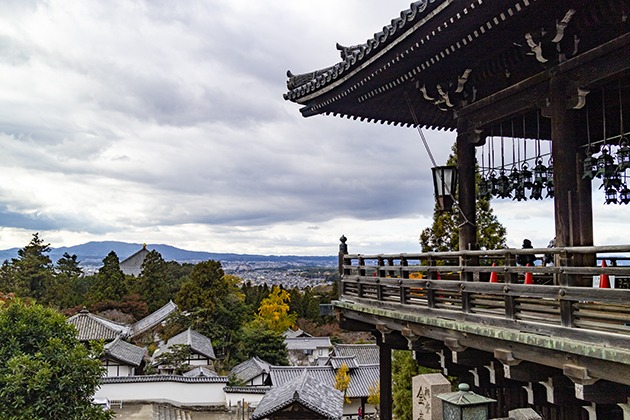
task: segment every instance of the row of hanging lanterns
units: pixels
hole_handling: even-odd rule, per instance
[[[602,89],[602,99],[603,143],[597,154],[592,149],[590,134],[589,116],[587,107],[586,114],[587,135],[588,145],[586,151],[586,156],[583,162],[583,174],[582,178],[591,180],[597,178],[602,180],[602,185],[599,187],[604,189],[605,199],[604,204],[626,204],[630,203],[630,190],[628,187],[626,170],[630,168],[630,150],[628,139],[624,136],[623,111],[623,105],[621,91],[621,87],[619,90],[620,134],[620,139],[617,145],[607,143],[606,126],[605,99],[604,91]]]
[[[488,167],[485,166],[485,152],[482,148],[481,157],[481,179],[477,191],[478,198],[484,199],[501,198],[505,199],[510,198],[514,200],[521,201],[530,199],[537,200],[554,197],[553,162],[550,156],[545,166],[542,156],[540,134],[535,144],[535,157],[527,157],[527,143],[523,137],[523,159],[521,159],[521,145],[514,135],[514,129],[512,125],[512,165],[510,169],[506,169],[505,160],[505,140],[503,136],[502,129],[499,137],[500,145],[501,166],[497,168],[494,164],[495,156],[494,146],[497,139],[492,134],[488,140]],[[538,133],[540,132],[539,125],[539,117],[537,116]],[[523,132],[525,132],[525,121],[523,116]],[[551,156],[551,150],[547,155]]]

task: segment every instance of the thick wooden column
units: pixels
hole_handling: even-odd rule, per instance
[[[579,191],[585,187],[578,180],[577,160],[578,146],[576,127],[576,111],[571,108],[571,90],[575,88],[569,81],[561,77],[554,77],[550,80],[549,106],[542,112],[551,119],[552,154],[554,167],[554,181],[555,189],[554,206],[556,247],[581,246],[583,232],[581,232],[581,216],[585,219],[589,216],[581,214],[582,210],[589,211],[588,207],[580,205]],[[581,280],[572,276],[562,276],[560,282],[567,285],[578,286]],[[560,265],[572,265],[573,261],[561,261]]]
[[[392,420],[393,409],[392,411],[392,354],[391,347],[383,339],[382,334],[375,334],[377,343],[379,347],[380,380],[380,420]]]
[[[460,215],[461,224],[459,230],[459,250],[477,249],[476,208],[476,195],[475,188],[476,184],[475,161],[475,146],[468,133],[467,120],[461,117],[458,121],[458,131],[456,144],[457,154],[457,166],[459,177],[459,189],[458,200],[461,213]]]

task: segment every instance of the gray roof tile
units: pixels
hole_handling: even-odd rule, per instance
[[[146,353],[146,349],[134,345],[126,342],[121,337],[117,337],[115,340],[105,345],[104,348],[105,354],[110,357],[136,367],[140,366]]]
[[[285,338],[285,343],[288,350],[305,350],[321,348],[331,348],[332,346],[331,342],[329,337],[301,337],[289,338]]]
[[[338,357],[355,357],[358,365],[366,365],[379,364],[379,349],[378,345],[372,344],[337,344],[334,348],[334,355]]]
[[[232,374],[244,382],[248,382],[251,380],[264,373],[269,373],[270,369],[270,364],[259,358],[254,357],[241,363],[232,368],[231,373]]]
[[[262,419],[295,403],[299,404],[327,419],[341,419],[343,415],[343,394],[331,386],[320,381],[315,377],[305,373],[280,386],[272,388],[262,399],[258,405],[252,416],[252,420]]]
[[[287,367],[281,366],[272,366],[270,373],[271,379],[273,386],[280,386],[300,376],[305,373],[330,386],[334,387],[336,376],[336,370],[330,365],[328,366],[311,366],[299,367],[291,366]],[[365,365],[349,370],[350,380],[347,392],[347,396],[351,398],[360,397],[366,397],[370,395],[370,387],[374,387],[380,380],[378,365]]]
[[[216,359],[211,340],[207,337],[190,328],[170,338],[167,343],[159,347],[159,354],[168,351],[168,348],[174,345],[189,345],[192,352],[200,354],[210,359]]]
[[[170,301],[159,309],[133,324],[130,328],[132,337],[136,337],[141,334],[149,330],[158,325],[163,321],[177,309],[177,306],[174,302]]]
[[[68,324],[74,325],[78,333],[78,338],[80,341],[99,340],[111,341],[120,336],[125,337],[129,335],[129,326],[120,324],[90,313],[85,308],[77,314],[67,319]]]

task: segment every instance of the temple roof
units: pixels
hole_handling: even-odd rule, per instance
[[[319,381],[330,386],[334,386],[336,379],[336,371],[331,365],[326,366],[306,366],[302,367],[296,366],[272,366],[270,373],[271,379],[273,386],[280,386],[305,374],[314,377]],[[347,393],[348,398],[367,397],[370,395],[370,387],[374,387],[380,381],[378,365],[365,365],[349,370],[350,381]]]
[[[105,345],[104,348],[105,354],[110,357],[130,365],[139,367],[146,353],[146,349],[126,342],[121,337],[117,337],[115,340]]]
[[[269,363],[257,357],[253,357],[237,365],[231,369],[231,373],[241,380],[246,383],[264,373],[269,373],[270,367]]]
[[[77,314],[67,319],[67,323],[74,325],[77,330],[79,341],[100,340],[111,341],[120,336],[126,337],[129,336],[130,330],[129,326],[117,323],[102,317],[90,313],[87,309],[83,309]]]
[[[365,43],[348,47],[337,46],[343,60],[329,67],[299,75],[288,72],[286,99],[305,106],[299,110],[305,116],[327,114],[390,124],[415,125],[448,130],[455,130],[458,111],[510,87],[539,76],[548,79],[559,72],[570,71],[574,65],[560,66],[628,32],[628,22],[622,9],[630,7],[628,0],[606,0],[599,2],[584,0],[569,0],[560,4],[554,0],[517,0],[495,1],[473,0],[421,0],[413,3]],[[548,121],[541,121],[539,126],[530,121],[525,128],[527,136],[540,134],[540,138],[550,138]],[[592,83],[586,71],[569,75],[579,86]],[[524,101],[540,101],[539,106],[544,107],[545,91],[536,91]],[[498,123],[489,117],[483,121],[472,121],[481,124]],[[616,53],[625,49],[625,40]],[[514,111],[522,112],[528,105]]]
[[[188,329],[170,338],[165,344],[160,346],[153,356],[155,358],[159,354],[169,351],[168,349],[172,346],[177,345],[189,345],[191,352],[196,353],[213,360],[216,359],[211,340],[207,337],[189,328]]]
[[[130,328],[130,333],[132,337],[136,337],[158,325],[163,321],[177,309],[177,305],[172,301],[168,301],[165,305],[149,315],[133,324]]]
[[[253,420],[258,419],[263,419],[296,403],[316,413],[326,419],[341,419],[343,415],[343,393],[330,385],[323,383],[313,376],[303,374],[279,386],[272,388],[262,399],[251,417]]]

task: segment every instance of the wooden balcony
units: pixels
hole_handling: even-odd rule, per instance
[[[558,404],[560,400],[581,404],[628,404],[630,389],[630,267],[624,265],[630,246],[609,246],[519,250],[510,250],[383,255],[340,255],[342,277],[339,300],[333,303],[341,323],[346,328],[373,331],[380,345],[390,349],[414,349],[420,363],[465,378],[483,389],[478,369],[491,371],[486,386],[496,386],[496,374],[525,386],[547,388],[547,399],[541,404]],[[514,265],[515,257],[520,253],[534,253],[539,259],[550,252],[558,265],[526,267]],[[565,286],[571,284],[597,283],[601,274],[608,275],[613,288]],[[552,397],[558,388],[546,386],[559,381],[570,384],[568,395]],[[586,256],[599,265],[588,267],[573,266],[572,262],[584,260]],[[525,274],[530,274],[534,284],[524,284]],[[491,273],[496,273],[496,282],[489,282]],[[603,259],[608,267],[600,266]]]

